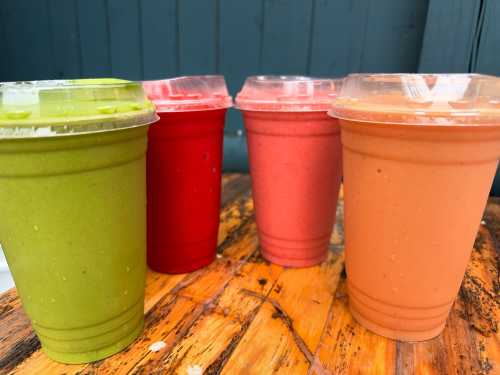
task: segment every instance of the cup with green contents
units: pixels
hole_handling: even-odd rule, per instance
[[[25,310],[46,354],[54,360],[65,363],[83,363],[95,361],[114,354],[129,345],[141,332],[143,323],[144,289],[146,266],[146,206],[145,157],[148,125],[157,119],[153,106],[147,99],[140,84],[116,79],[93,79],[66,81],[43,81],[0,84],[0,240]]]

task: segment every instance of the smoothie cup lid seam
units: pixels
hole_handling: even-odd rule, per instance
[[[352,74],[345,78],[340,94],[332,102],[332,109],[328,112],[331,116],[347,120],[377,123],[417,125],[451,126],[456,125],[475,125],[500,126],[500,79],[496,77],[477,74]]]
[[[13,82],[0,83],[0,138],[33,138],[83,134],[122,129],[150,124],[158,119],[153,105],[147,98],[140,83],[111,78],[91,79]]]
[[[279,112],[313,112],[328,111],[331,107],[331,102],[336,96],[342,81],[338,79],[319,78],[302,76],[252,76],[247,78],[241,90],[236,97],[236,108],[241,110]]]
[[[203,76],[185,76],[167,79],[147,81],[143,81],[143,87],[149,98],[155,104],[157,112],[185,112],[224,109],[232,107],[232,99],[228,92],[224,77],[220,75],[207,75]]]

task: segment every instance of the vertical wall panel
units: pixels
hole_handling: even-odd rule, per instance
[[[112,76],[117,77],[138,80],[142,79],[143,74],[142,59],[142,42],[140,22],[142,19],[140,12],[139,0],[108,0],[108,16],[110,40],[111,66]]]
[[[429,4],[424,38],[421,51],[419,72],[465,72],[469,71],[469,67],[479,14],[481,0],[431,0]]]
[[[360,71],[367,72],[413,72],[417,70],[423,34],[423,24],[425,23],[428,1],[424,0],[414,1],[370,0],[369,5],[368,17],[366,19],[366,34],[362,49],[362,59]]]
[[[351,54],[354,52],[357,56],[361,54],[356,52],[364,35],[364,23],[360,21],[366,19],[365,14],[367,10],[366,1],[352,0],[316,0],[314,11],[314,23],[312,31],[310,65],[310,74],[317,76],[343,76],[352,71]],[[352,21],[356,21],[355,25]]]
[[[496,0],[483,0],[483,14],[482,23],[478,26],[481,28],[480,39],[477,43],[477,49],[473,55],[472,70],[480,73],[489,74],[500,76],[500,3]],[[491,194],[496,196],[500,196],[500,164],[499,164],[493,184]]]
[[[77,0],[77,6],[81,56],[81,69],[83,77],[102,77],[111,76],[111,61],[109,51],[109,37],[107,16],[108,12],[106,0]]]
[[[141,13],[142,19],[141,23],[142,27],[142,47],[143,57],[144,79],[157,79],[175,76],[178,70],[177,61],[177,29],[178,25],[176,17],[177,9],[175,0],[142,0],[140,3],[142,8]]]
[[[219,70],[225,77],[231,94],[235,96],[243,84],[247,76],[259,74],[259,68],[261,49],[263,18],[263,1],[231,0],[221,0],[220,5]],[[243,131],[243,123],[240,111],[231,108],[227,115],[224,145],[224,170],[247,170],[247,147]]]
[[[221,0],[220,9],[220,42],[219,59],[220,63],[219,72],[225,76],[231,94],[234,95],[238,92],[247,76],[258,74],[261,48],[262,14],[262,1],[232,0]],[[241,116],[238,110],[233,109],[228,112],[226,133],[230,133],[235,134],[238,129],[243,129]]]
[[[48,0],[49,10],[49,20],[52,38],[53,62],[54,74],[56,78],[72,78],[79,77],[81,73],[80,58],[79,33],[76,0]]]
[[[9,59],[5,65],[7,80],[25,80],[46,79],[54,76],[53,61],[52,38],[49,21],[48,4],[46,0],[33,1],[27,0],[1,0],[0,7],[2,28],[4,33],[4,41],[2,59]]]
[[[10,57],[7,50],[7,31],[5,30],[5,26],[3,20],[3,10],[0,5],[0,81],[7,81],[11,79],[12,74],[9,70],[9,61]]]
[[[352,0],[351,5],[350,14],[337,14],[338,18],[342,18],[346,17],[349,21],[349,28],[343,33],[346,33],[350,39],[345,52],[347,54],[348,62],[348,69],[346,73],[357,72],[361,72],[364,59],[364,47],[366,44],[366,36],[370,31],[368,27],[369,20],[370,0]]]
[[[477,56],[473,68],[474,71],[489,74],[500,75],[500,4],[498,0],[484,0],[484,16],[481,34],[481,38],[478,44]]]
[[[264,0],[264,22],[263,31],[262,60],[260,66],[261,71],[266,74],[305,74],[308,68],[309,54],[309,46],[312,17],[313,0],[308,1],[298,0]]]
[[[217,62],[218,38],[217,32],[218,28],[217,24],[218,20],[218,0],[178,0],[179,44],[179,49],[178,53],[180,72],[182,74],[214,74],[217,70]]]

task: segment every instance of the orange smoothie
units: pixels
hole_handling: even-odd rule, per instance
[[[359,323],[381,335],[404,341],[417,341],[433,338],[442,331],[462,280],[500,156],[500,116],[495,97],[483,90],[499,83],[499,79],[475,75],[353,75],[348,77],[330,115],[340,119],[344,169],[346,262],[350,310]]]

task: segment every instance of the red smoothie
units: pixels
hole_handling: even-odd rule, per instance
[[[191,76],[143,83],[149,98],[155,103],[160,120],[149,132],[147,165],[148,265],[155,271],[166,273],[182,273],[194,271],[212,262],[216,253],[220,205],[223,132],[226,109],[233,103],[227,91],[223,76]]]

